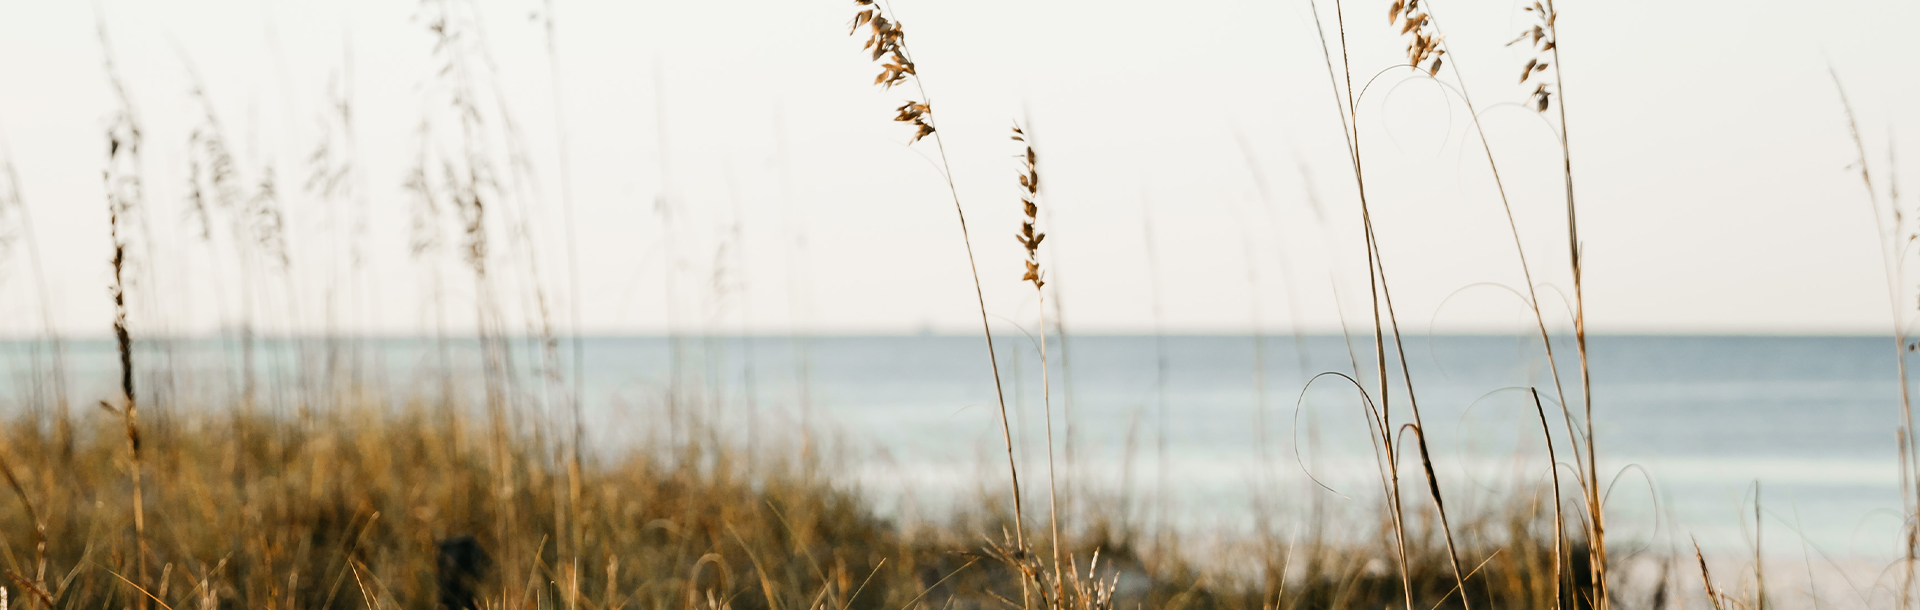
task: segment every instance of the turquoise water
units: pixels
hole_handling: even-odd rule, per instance
[[[1880,557],[1892,554],[1900,507],[1896,435],[1899,413],[1892,340],[1876,337],[1599,336],[1591,339],[1594,428],[1603,476],[1619,475],[1610,499],[1611,536],[1662,545],[1694,535],[1711,548],[1742,549],[1752,524],[1751,488],[1760,483],[1770,545],[1798,547],[1795,530],[1828,554]],[[1380,485],[1361,404],[1353,385],[1321,372],[1350,374],[1376,396],[1370,339],[1360,337],[1351,351],[1340,337],[1264,337],[1261,351],[1248,336],[1076,336],[1048,344],[1058,467],[1078,489],[1133,493],[1144,510],[1165,509],[1176,527],[1244,532],[1256,510],[1299,515],[1315,500],[1352,515],[1377,507]],[[955,497],[1006,485],[993,381],[979,336],[886,336],[882,337],[595,337],[584,341],[587,430],[597,448],[615,448],[662,429],[668,387],[744,441],[793,443],[806,428],[816,444],[841,450],[848,478],[902,515],[936,516]],[[1566,421],[1554,405],[1559,394],[1537,338],[1502,336],[1408,337],[1405,354],[1413,389],[1451,503],[1465,511],[1518,487],[1543,485],[1547,472],[1540,423],[1528,388],[1540,388],[1560,460],[1571,460]],[[458,392],[478,392],[479,356],[473,340],[370,339],[263,342],[255,351],[264,400],[286,408],[305,371],[360,371],[366,382],[431,395],[442,388],[440,370],[454,368]],[[241,386],[236,341],[202,339],[140,344],[142,400],[155,412],[214,402]],[[1047,464],[1038,344],[1026,335],[996,337],[1021,468],[1035,482]],[[76,405],[107,398],[116,381],[110,341],[77,341],[65,346]],[[5,343],[9,374],[0,383],[0,398],[21,409],[34,401],[33,342]],[[566,389],[542,384],[539,346],[519,340],[511,354],[523,405]],[[1578,407],[1578,373],[1572,347],[1555,340],[1563,386]],[[1390,416],[1396,426],[1413,416],[1393,352]]]

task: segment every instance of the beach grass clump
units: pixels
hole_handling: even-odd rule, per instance
[[[57,438],[35,426],[7,425],[0,434],[0,460],[17,500],[0,509],[0,564],[21,606],[37,608],[122,607],[143,600],[173,608],[527,608],[878,609],[1014,606],[1026,583],[1035,608],[1085,610],[1127,607],[1256,610],[1271,608],[1376,607],[1400,595],[1385,518],[1376,521],[1381,536],[1344,539],[1320,534],[1345,527],[1329,522],[1298,539],[1272,540],[1290,562],[1282,575],[1250,573],[1256,554],[1230,547],[1145,561],[1138,541],[1109,529],[1064,527],[1061,552],[1075,567],[1042,569],[1031,552],[979,535],[1011,527],[994,497],[964,498],[951,519],[899,519],[874,512],[874,493],[832,479],[844,458],[784,459],[769,446],[750,467],[740,446],[711,441],[723,434],[703,421],[675,436],[689,441],[604,454],[579,466],[580,499],[565,500],[570,472],[550,459],[551,441],[517,435],[501,468],[485,416],[448,418],[435,400],[414,400],[397,407],[356,404],[303,421],[220,407],[197,414],[174,414],[143,435],[146,539],[135,538],[124,431],[116,417],[83,418],[72,456],[63,455]],[[1533,502],[1465,519],[1459,530],[1477,541],[1467,552],[1488,554],[1469,580],[1468,595],[1495,608],[1538,608],[1552,597],[1551,543],[1539,535],[1545,503]],[[1437,530],[1415,527],[1408,576],[1420,598],[1452,608],[1459,599]],[[579,534],[578,562],[556,550],[560,510]],[[134,582],[142,557],[154,569],[145,583]],[[496,493],[500,479],[512,479],[512,496]],[[509,510],[515,517],[503,532],[498,517]],[[1065,523],[1094,523],[1091,513]]]
[[[556,487],[568,486],[567,472],[553,467],[546,444],[527,437],[509,444],[507,461],[498,460],[482,420],[463,417],[451,422],[426,403],[416,401],[396,412],[360,404],[306,423],[232,410],[170,417],[167,425],[143,433],[140,458],[148,473],[144,515],[124,509],[140,491],[126,477],[132,464],[118,420],[88,418],[71,459],[62,457],[55,439],[30,426],[6,426],[4,469],[26,511],[0,510],[7,573],[15,585],[37,594],[34,607],[115,607],[145,600],[175,608],[432,608],[450,582],[461,582],[473,607],[684,607],[795,608],[875,608],[927,566],[899,529],[874,515],[858,495],[797,463],[762,460],[750,477],[739,454],[696,444],[673,451],[623,453],[580,470],[586,492],[574,506],[556,498]],[[576,569],[556,553],[553,526],[560,510],[572,511],[584,545],[576,551],[595,569]],[[852,596],[866,579],[876,580],[863,601]],[[517,516],[505,532],[496,527],[504,510]],[[496,493],[502,477],[513,480],[511,497]],[[141,560],[158,570],[136,582]]]
[[[1212,539],[1172,526],[1166,431],[1180,414],[1167,400],[1168,373],[1151,217],[1143,218],[1155,298],[1158,482],[1151,497],[1133,498],[1131,439],[1118,495],[1064,480],[1054,461],[1051,359],[1047,305],[1060,299],[1041,256],[1043,203],[1033,134],[1017,123],[1023,275],[1038,304],[1048,502],[1046,535],[1026,531],[1026,502],[983,283],[937,117],[897,14],[884,1],[856,0],[848,35],[861,35],[881,91],[912,91],[890,118],[911,130],[904,145],[928,147],[953,204],[982,323],[1010,484],[942,508],[940,518],[882,511],[886,498],[837,474],[865,465],[816,447],[806,424],[796,440],[735,433],[718,423],[729,405],[717,376],[705,390],[682,382],[680,336],[672,336],[669,381],[629,425],[647,428],[644,440],[612,447],[587,447],[579,306],[564,127],[559,127],[563,206],[567,207],[572,379],[567,379],[532,237],[537,172],[507,105],[471,2],[427,0],[418,15],[435,43],[415,155],[402,187],[414,197],[412,250],[431,280],[441,391],[434,396],[326,374],[297,417],[254,407],[252,304],[246,309],[245,382],[226,403],[180,405],[136,381],[174,364],[135,361],[135,330],[168,342],[153,303],[174,287],[152,279],[154,251],[145,218],[142,128],[108,50],[106,72],[116,100],[105,131],[104,178],[118,394],[68,425],[62,389],[60,425],[51,431],[31,416],[0,426],[0,473],[14,501],[0,511],[0,602],[39,608],[448,608],[763,610],[1114,610],[1120,608],[1255,610],[1394,608],[1607,610],[1626,597],[1658,610],[1671,604],[1671,553],[1648,589],[1626,588],[1634,553],[1608,557],[1605,473],[1598,472],[1581,286],[1583,270],[1554,3],[1535,1],[1521,37],[1531,49],[1520,76],[1528,107],[1554,126],[1563,157],[1571,319],[1549,321],[1508,195],[1465,82],[1430,1],[1391,0],[1388,18],[1408,47],[1394,73],[1438,82],[1472,114],[1512,236],[1549,379],[1531,388],[1547,453],[1531,483],[1500,492],[1458,495],[1436,468],[1376,226],[1360,120],[1367,86],[1355,87],[1341,3],[1332,5],[1341,45],[1332,47],[1311,3],[1352,173],[1360,242],[1367,268],[1367,344],[1346,354],[1353,368],[1312,377],[1356,389],[1379,476],[1378,495],[1335,514],[1316,511],[1290,523],[1262,513],[1257,530]],[[211,249],[216,216],[242,259],[243,284],[276,269],[298,303],[282,203],[269,163],[248,183],[197,75],[190,92],[200,114],[187,142],[188,212]],[[325,124],[340,127],[338,159],[326,139],[314,158],[309,198],[360,200],[346,96]],[[482,368],[473,380],[455,375],[449,344],[444,266],[467,271]],[[1890,288],[1900,285],[1900,207],[1890,180],[1884,206],[1854,123],[1862,179],[1882,228]],[[541,359],[538,390],[524,388],[514,345],[514,300],[524,300]],[[1703,589],[1714,608],[1767,605],[1756,532],[1756,596],[1750,605],[1717,586],[1697,545]],[[1578,389],[1565,389],[1550,326],[1570,322],[1579,359]],[[1902,480],[1920,472],[1902,355]],[[1920,544],[1920,520],[1908,519],[1900,606],[1908,606]],[[1256,408],[1265,435],[1265,369],[1255,297]],[[550,3],[545,28],[558,125],[564,125]],[[21,207],[12,166],[6,167],[0,221]],[[1908,516],[1920,510],[1920,484],[1902,488]],[[1067,463],[1073,471],[1071,396],[1066,397]],[[674,263],[667,263],[665,299],[674,310]],[[669,259],[680,228],[662,220]],[[483,400],[465,401],[455,387],[482,387]],[[744,232],[736,222],[728,248],[743,253]],[[1563,498],[1562,467],[1582,498]],[[1897,348],[1911,350],[1904,325],[1894,328]],[[66,383],[54,341],[56,388]],[[363,265],[357,234],[350,259]],[[759,413],[749,388],[745,411]]]

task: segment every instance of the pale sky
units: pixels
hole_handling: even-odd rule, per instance
[[[517,126],[527,166],[520,197],[491,202],[496,213],[530,217],[523,235],[495,216],[494,289],[516,329],[530,319],[537,280],[561,329],[572,312],[562,183],[572,186],[582,326],[588,331],[851,332],[978,331],[978,311],[932,139],[907,147],[908,128],[889,120],[910,91],[871,86],[876,69],[847,31],[852,0],[742,0],[735,2],[554,2],[554,23],[570,172],[563,175],[542,1],[478,1],[490,78],[480,86],[495,154],[506,159],[502,115]],[[445,116],[421,5],[405,1],[0,2],[0,129],[35,227],[54,324],[66,334],[106,334],[110,244],[101,185],[107,118],[114,108],[94,19],[100,10],[145,135],[149,277],[133,289],[136,332],[202,332],[239,323],[242,285],[256,285],[262,328],[417,333],[432,329],[434,271],[442,275],[453,329],[471,329],[472,277],[447,254],[416,259],[407,250],[414,203],[403,187],[424,116]],[[1307,0],[1214,3],[892,0],[930,96],[967,214],[994,322],[1033,326],[1037,303],[1021,275],[1013,120],[1029,123],[1039,142],[1048,265],[1071,328],[1089,332],[1227,332],[1337,329],[1336,289],[1352,317],[1366,296],[1354,184]],[[1828,62],[1845,78],[1878,180],[1889,177],[1888,142],[1919,147],[1920,72],[1911,65],[1913,2],[1677,2],[1565,0],[1559,8],[1565,88],[1585,249],[1589,328],[1596,332],[1884,332],[1891,317],[1874,226]],[[1402,69],[1386,72],[1360,102],[1361,147],[1395,301],[1407,332],[1520,329],[1522,308],[1500,285],[1525,290],[1508,228],[1465,102]],[[1430,2],[1452,47],[1442,81],[1464,85],[1481,113],[1548,309],[1569,283],[1558,150],[1547,122],[1518,105],[1532,87],[1515,84],[1527,51],[1503,46],[1529,22],[1518,2]],[[276,272],[243,275],[231,242],[202,243],[186,214],[188,137],[201,115],[189,93],[188,60],[201,76],[248,185],[272,168],[288,223],[293,285]],[[331,201],[301,189],[328,118],[329,90],[347,91],[358,146],[348,194]],[[1363,81],[1403,58],[1405,42],[1387,25],[1385,0],[1345,3],[1354,77]],[[17,336],[39,328],[41,298],[21,239],[0,257],[0,331]],[[344,254],[356,242],[366,254],[365,280],[356,282]],[[1906,278],[1899,305],[1908,316],[1919,279]],[[1913,182],[1917,151],[1892,172]]]

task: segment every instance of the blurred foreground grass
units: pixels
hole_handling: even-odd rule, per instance
[[[4,435],[6,466],[16,483],[0,512],[0,541],[14,604],[66,608],[587,608],[780,609],[981,608],[1022,605],[1021,582],[1011,565],[982,551],[1010,527],[996,497],[953,508],[951,520],[906,525],[878,516],[866,496],[832,474],[845,465],[798,450],[748,459],[717,430],[682,416],[671,439],[585,459],[579,467],[540,435],[422,405],[395,411],[361,409],[296,419],[216,410],[156,418],[142,430],[146,548],[135,550],[128,444],[116,418],[89,412],[64,440],[57,427],[25,418],[9,422]],[[1068,551],[1081,571],[1098,550],[1100,578],[1117,579],[1114,608],[1378,608],[1403,599],[1395,543],[1385,517],[1368,517],[1380,531],[1355,537],[1309,521],[1198,546],[1132,528],[1117,499],[1079,498],[1064,519]],[[1480,607],[1551,608],[1554,589],[1549,507],[1501,500],[1506,509],[1470,519],[1457,535],[1478,567],[1468,581],[1469,601]],[[1448,608],[1460,604],[1438,535],[1418,535],[1407,541],[1414,599]],[[1052,552],[1036,534],[1034,555]],[[147,573],[141,575],[136,553],[146,554]]]

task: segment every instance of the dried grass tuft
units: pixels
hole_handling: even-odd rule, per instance
[[[1554,92],[1552,84],[1546,80],[1543,74],[1553,62],[1546,54],[1556,51],[1556,32],[1557,13],[1550,0],[1537,1],[1523,9],[1536,17],[1536,23],[1508,44],[1509,46],[1527,40],[1536,53],[1536,57],[1529,59],[1524,66],[1519,81],[1522,85],[1531,80],[1540,80],[1531,96],[1536,112],[1544,112],[1550,107],[1550,99]]]
[[[1442,36],[1433,25],[1431,15],[1420,7],[1420,0],[1394,0],[1389,10],[1389,22],[1398,26],[1402,35],[1412,35],[1407,48],[1408,65],[1417,70],[1423,69],[1430,75],[1436,75],[1443,64],[1445,49],[1441,47]]]

